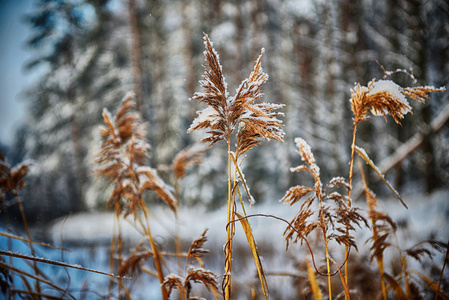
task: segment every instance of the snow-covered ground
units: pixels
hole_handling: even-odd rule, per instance
[[[106,272],[109,272],[109,243],[115,225],[113,213],[82,213],[59,219],[47,228],[46,234],[50,242],[57,245],[63,240],[64,247],[73,251],[61,254],[60,250],[39,248],[37,255]],[[415,193],[402,195],[409,208],[404,208],[398,200],[393,198],[382,201],[384,207],[393,220],[399,224],[398,237],[400,245],[404,249],[420,241],[430,238],[447,242],[449,235],[449,191],[441,190],[427,196]],[[216,211],[208,212],[198,207],[192,208],[181,207],[178,217],[179,227],[179,234],[183,242],[183,250],[187,251],[191,242],[207,228],[208,242],[203,246],[212,252],[205,257],[206,267],[219,275],[223,273],[224,263],[223,246],[225,242],[226,206]],[[249,218],[266,274],[279,273],[299,273],[295,265],[307,252],[307,248],[294,245],[286,252],[283,234],[286,224],[276,219],[258,216]],[[233,273],[235,274],[234,289],[246,291],[238,299],[245,299],[251,286],[258,287],[258,280],[245,235],[238,224],[235,239]],[[49,270],[60,284],[65,285],[69,277],[71,290],[78,290],[84,287],[103,295],[107,293],[108,277],[84,271],[68,269],[52,266],[42,266]],[[173,251],[176,218],[171,211],[159,207],[152,210],[150,218],[150,226],[156,241],[167,251]],[[267,214],[276,216],[289,221],[296,215],[297,207],[292,207],[273,201],[272,203],[256,204],[247,208],[247,214]],[[159,298],[159,289],[157,281],[144,274],[134,284],[133,295],[137,299],[144,295],[153,295],[154,299]],[[273,294],[281,292],[286,298],[294,298],[295,293],[292,278],[288,276],[268,276],[268,282]],[[121,225],[126,249],[130,249],[141,240],[141,235],[134,227],[131,221],[123,221]],[[356,235],[360,255],[367,254],[370,246],[364,243],[370,235],[370,229],[363,228]],[[317,250],[315,256],[318,265],[323,263],[324,254]],[[169,265],[175,273],[176,267],[175,261],[170,261]],[[358,202],[354,205],[366,208],[364,202]],[[442,255],[437,255],[434,259],[442,261]],[[95,299],[95,294],[89,293],[89,299]],[[412,268],[421,266],[411,262]],[[387,253],[386,259],[394,259],[393,253],[389,258]],[[340,254],[335,254],[335,259],[339,259]],[[28,251],[19,247],[18,251]]]

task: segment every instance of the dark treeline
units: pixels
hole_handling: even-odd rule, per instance
[[[27,90],[26,97],[29,104],[27,124],[16,133],[16,140],[7,153],[12,164],[28,158],[36,161],[27,179],[28,185],[23,191],[23,198],[31,220],[47,220],[69,212],[103,207],[107,199],[105,185],[91,175],[91,163],[101,144],[98,126],[102,121],[101,113],[104,106],[114,112],[126,92],[134,90],[138,109],[148,124],[148,140],[152,147],[151,164],[161,170],[170,165],[173,158],[181,149],[199,141],[201,133],[185,134],[201,105],[187,101],[199,87],[204,61],[203,33],[208,33],[219,55],[230,91],[236,89],[241,80],[249,75],[261,49],[265,49],[262,66],[270,78],[261,90],[266,94],[262,101],[284,104],[285,144],[270,142],[249,153],[244,165],[253,196],[259,201],[278,201],[288,186],[298,183],[299,175],[290,173],[289,168],[299,163],[292,139],[298,136],[304,138],[312,147],[324,178],[348,176],[352,123],[349,99],[355,82],[367,85],[370,80],[384,76],[381,64],[386,70],[407,69],[417,78],[417,85],[449,86],[449,8],[446,1],[402,0],[381,0],[289,1],[273,0],[221,1],[135,0],[119,1],[97,0],[36,0],[34,12],[24,18],[33,31],[27,43],[35,58],[25,66],[31,71],[38,66],[45,66],[45,71],[36,84]],[[449,131],[447,127],[435,134],[429,124],[448,106],[448,92],[432,95],[428,104],[412,103],[414,115],[406,117],[404,127],[400,127],[390,119],[377,118],[360,126],[357,144],[366,150],[379,165],[415,134],[420,132],[424,137],[422,145],[393,168],[388,175],[398,190],[414,185],[428,191],[449,186]],[[211,208],[224,204],[223,191],[218,188],[225,179],[225,144],[220,151],[209,151],[201,165],[183,180],[181,205],[203,204]],[[398,72],[391,78],[401,85],[413,86],[411,77]]]

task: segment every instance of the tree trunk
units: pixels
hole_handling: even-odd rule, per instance
[[[132,65],[132,72],[134,85],[134,89],[136,102],[136,107],[139,112],[143,113],[143,88],[142,69],[141,62],[142,56],[141,35],[139,25],[139,21],[136,7],[135,0],[128,0],[128,13],[130,30],[131,42],[131,49],[130,49]]]

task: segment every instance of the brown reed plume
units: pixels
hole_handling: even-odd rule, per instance
[[[34,164],[30,161],[26,161],[19,164],[12,168],[10,166],[7,162],[2,152],[0,150],[0,199],[6,214],[8,205],[4,195],[8,193],[15,197],[18,204],[22,220],[27,237],[31,255],[34,257],[35,253],[24,209],[23,204],[19,195],[19,190],[25,187],[25,177],[28,172],[29,167]],[[39,276],[40,272],[34,260],[32,264],[35,276]],[[40,287],[39,280],[36,280],[34,288],[37,293],[40,294]],[[8,221],[8,216],[5,216],[5,220]],[[9,227],[7,223],[7,228]]]
[[[404,88],[398,85],[394,82],[390,80],[384,80],[395,72],[388,72],[381,66],[386,76],[381,80],[374,79],[365,87],[357,83],[351,91],[351,97],[350,101],[352,111],[354,116],[353,121],[353,129],[351,149],[349,177],[349,184],[352,188],[354,156],[356,148],[356,133],[358,124],[369,119],[369,111],[375,116],[382,115],[387,120],[387,115],[391,115],[393,119],[397,124],[401,125],[400,120],[408,113],[412,113],[412,109],[407,100],[406,96],[417,101],[424,103],[431,92],[444,91],[445,87],[437,88],[431,86],[411,87]],[[348,263],[345,266],[345,277],[347,283],[348,281]],[[351,206],[351,188],[348,194],[348,206]],[[348,258],[349,250],[346,246],[345,251],[346,260]],[[403,70],[399,70],[402,72],[408,73]],[[412,75],[410,75],[413,80],[414,78]]]
[[[179,290],[182,295],[182,299],[198,299],[190,296],[192,287],[192,283],[201,283],[206,287],[208,291],[212,291],[214,293],[215,299],[218,299],[218,292],[217,275],[210,271],[206,270],[203,262],[202,261],[202,257],[210,251],[204,248],[203,247],[207,240],[207,228],[201,235],[201,236],[193,241],[186,256],[185,273],[184,277],[174,274],[170,274],[165,277],[163,284],[167,290],[169,297],[173,290],[174,289]],[[189,260],[191,258],[195,258],[201,267],[194,267]]]
[[[295,141],[304,164],[290,169],[292,172],[305,171],[313,177],[315,183],[313,187],[301,185],[291,187],[280,201],[292,205],[296,203],[301,202],[300,210],[292,221],[290,222],[293,227],[288,226],[284,232],[287,249],[291,241],[296,244],[299,241],[304,242],[308,235],[315,230],[321,230],[324,243],[327,269],[329,299],[332,299],[331,275],[330,264],[335,262],[330,257],[328,244],[332,239],[339,244],[352,247],[357,248],[354,238],[349,232],[355,230],[354,224],[360,227],[362,223],[367,224],[363,216],[359,213],[357,208],[351,207],[347,205],[348,197],[337,191],[342,188],[347,191],[351,188],[342,177],[334,177],[327,185],[323,186],[320,176],[320,169],[316,163],[315,158],[308,143],[301,138],[296,138]],[[313,202],[318,202],[318,207],[316,211],[312,208]],[[345,291],[347,290],[346,283],[342,281]]]
[[[107,203],[107,207],[113,206],[116,217],[118,229],[117,239],[113,238],[111,242],[111,272],[114,267],[113,260],[116,251],[119,262],[118,270],[123,270],[122,243],[119,221],[121,216],[125,217],[132,215],[141,228],[150,244],[158,279],[162,284],[164,277],[162,266],[163,259],[153,239],[150,229],[148,217],[148,209],[144,202],[143,194],[151,189],[172,211],[176,212],[177,204],[169,186],[158,176],[156,170],[146,165],[148,158],[148,152],[151,147],[146,141],[146,125],[142,122],[138,113],[132,111],[135,105],[132,94],[127,94],[123,99],[114,117],[104,108],[103,113],[105,125],[101,127],[101,134],[104,139],[99,153],[95,162],[99,166],[96,170],[97,175],[108,178],[113,184],[112,192]],[[163,300],[168,298],[166,289],[161,285],[161,289]],[[122,288],[126,294],[128,292],[119,279],[119,294]],[[140,256],[138,260],[136,257],[130,265],[135,265],[145,256]],[[139,213],[143,212],[143,219]],[[140,250],[140,245],[135,248]]]
[[[283,114],[274,112],[283,105],[264,103],[254,103],[264,95],[259,91],[269,76],[262,71],[261,64],[262,52],[257,60],[253,71],[248,78],[242,81],[234,96],[229,95],[225,78],[223,74],[218,55],[213,47],[209,38],[205,33],[204,42],[206,49],[204,53],[207,64],[203,78],[200,83],[204,91],[195,93],[191,100],[197,100],[206,104],[206,108],[200,111],[188,130],[188,133],[202,129],[208,129],[208,135],[201,140],[211,146],[217,142],[223,140],[227,142],[228,148],[228,193],[227,234],[225,250],[225,273],[223,285],[225,299],[230,299],[231,285],[232,238],[234,234],[235,204],[233,190],[231,182],[231,166],[233,163],[235,170],[234,177],[234,186],[237,186],[237,174],[242,177],[237,163],[238,157],[258,144],[264,139],[272,139],[283,141],[284,132],[282,122],[275,117]],[[237,129],[237,141],[235,156],[231,150],[231,136]],[[241,178],[251,203],[253,199],[243,178]],[[253,253],[257,250],[251,246]],[[263,286],[264,294],[266,290]],[[249,238],[253,239],[251,234]]]

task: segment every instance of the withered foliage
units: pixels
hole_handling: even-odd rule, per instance
[[[126,259],[122,261],[119,267],[119,276],[132,276],[140,272],[142,267],[148,259],[152,258],[153,256],[153,252],[147,249],[143,249],[140,251],[136,251],[136,248],[131,255]]]
[[[409,87],[403,88],[391,81],[373,79],[368,85],[367,87],[357,84],[351,91],[351,99],[350,99],[352,111],[354,115],[354,123],[355,125],[362,121],[369,119],[368,114],[370,111],[375,115],[381,115],[385,117],[390,114],[396,123],[401,124],[400,121],[407,113],[411,113],[412,109],[406,100],[405,96],[423,103],[429,96],[429,92],[444,91],[444,88],[424,87]]]
[[[323,186],[320,177],[320,170],[315,161],[315,158],[309,145],[302,138],[296,138],[295,141],[304,164],[290,170],[293,172],[304,171],[309,173],[313,178],[315,182],[314,187],[310,187],[301,185],[295,186],[289,189],[280,201],[292,205],[296,203],[301,202],[300,210],[291,222],[292,227],[287,227],[284,233],[288,248],[291,239],[295,243],[300,240],[302,242],[314,229],[320,229],[325,235],[326,240],[334,240],[340,243],[357,248],[354,238],[349,232],[355,230],[354,225],[361,226],[361,222],[366,224],[364,217],[359,213],[357,208],[347,206],[347,196],[340,193],[337,189],[349,190],[350,186],[345,182],[344,178],[340,177],[333,178],[326,186]],[[316,202],[317,206],[312,205]],[[345,230],[349,227],[349,231]]]
[[[0,150],[0,188],[3,193],[16,192],[24,187],[25,187],[25,183],[24,179],[30,167],[34,163],[27,161],[29,162],[23,162],[19,164],[12,168],[11,168],[6,159]]]
[[[213,272],[206,270],[202,268],[197,268],[189,267],[186,277],[184,278],[174,274],[171,274],[166,277],[163,283],[163,285],[167,290],[169,297],[173,290],[173,289],[177,289],[186,295],[185,299],[198,299],[198,298],[190,296],[192,287],[192,283],[202,283],[209,291],[212,289],[216,291],[218,290],[217,281],[217,276]]]
[[[371,253],[370,259],[372,262],[374,258],[381,259],[386,248],[392,246],[388,239],[391,234],[396,234],[397,226],[396,224],[389,215],[385,213],[380,209],[380,205],[375,195],[367,186],[364,180],[364,188],[367,201],[368,205],[368,214],[371,224],[373,235],[367,242],[371,241],[372,245],[370,249]]]
[[[175,274],[170,274],[166,276],[164,280],[163,285],[167,291],[168,295],[169,297],[174,289],[183,290],[185,289],[184,284],[184,278],[181,277]]]
[[[188,167],[196,165],[202,162],[203,158],[203,154],[205,153],[207,149],[202,147],[189,146],[184,149],[178,153],[175,157],[173,161],[172,167],[174,175],[177,179],[183,178],[186,174],[186,170]]]
[[[192,283],[202,283],[209,291],[212,289],[215,295],[218,290],[217,275],[212,272],[205,269],[201,259],[205,254],[209,253],[209,250],[204,248],[203,247],[207,240],[207,228],[199,238],[195,239],[192,243],[187,254],[186,269],[186,273],[184,277],[174,274],[170,274],[165,277],[162,284],[166,289],[169,297],[173,289],[177,289],[181,291],[184,296],[185,294],[185,299],[197,299],[190,296],[192,285]],[[191,264],[187,265],[188,259],[190,258],[197,258],[200,265],[200,267],[193,267]]]
[[[188,252],[187,256],[190,257],[197,258],[201,258],[206,254],[210,252],[208,249],[203,248],[204,244],[206,243],[207,239],[206,232],[207,234],[207,228],[201,235],[201,236],[193,241]]]
[[[212,145],[221,140],[227,140],[228,142],[233,131],[237,128],[238,132],[236,152],[238,156],[249,150],[260,143],[262,139],[272,139],[283,141],[284,132],[282,123],[277,117],[283,114],[274,111],[284,106],[280,104],[260,103],[254,103],[264,95],[260,92],[261,86],[268,80],[268,75],[263,72],[261,65],[262,52],[257,60],[253,71],[248,78],[242,81],[234,96],[230,96],[227,90],[227,84],[220,64],[218,55],[212,45],[207,35],[204,38],[206,50],[204,51],[208,67],[204,67],[205,73],[200,83],[205,92],[196,92],[190,100],[197,100],[208,105],[208,107],[199,112],[197,117],[189,128],[188,133],[201,129],[208,129],[208,136],[201,140]]]
[[[417,244],[412,247],[405,250],[404,251],[406,255],[413,258],[422,264],[424,256],[425,257],[432,258],[435,254],[434,250],[443,253],[446,251],[448,244],[443,242],[434,240],[426,240]]]
[[[103,115],[105,126],[101,126],[101,134],[104,139],[102,143],[101,150],[94,162],[97,164],[96,175],[106,177],[115,185],[107,203],[107,207],[114,206],[120,206],[119,212],[126,216],[130,214],[137,214],[137,209],[143,205],[143,193],[148,190],[152,190],[175,212],[178,206],[169,186],[159,177],[155,169],[147,166],[148,158],[148,151],[152,148],[146,141],[146,124],[142,122],[140,115],[136,112],[131,110],[135,107],[132,94],[127,94],[122,101],[114,117],[104,108]],[[124,204],[120,201],[124,199]]]

